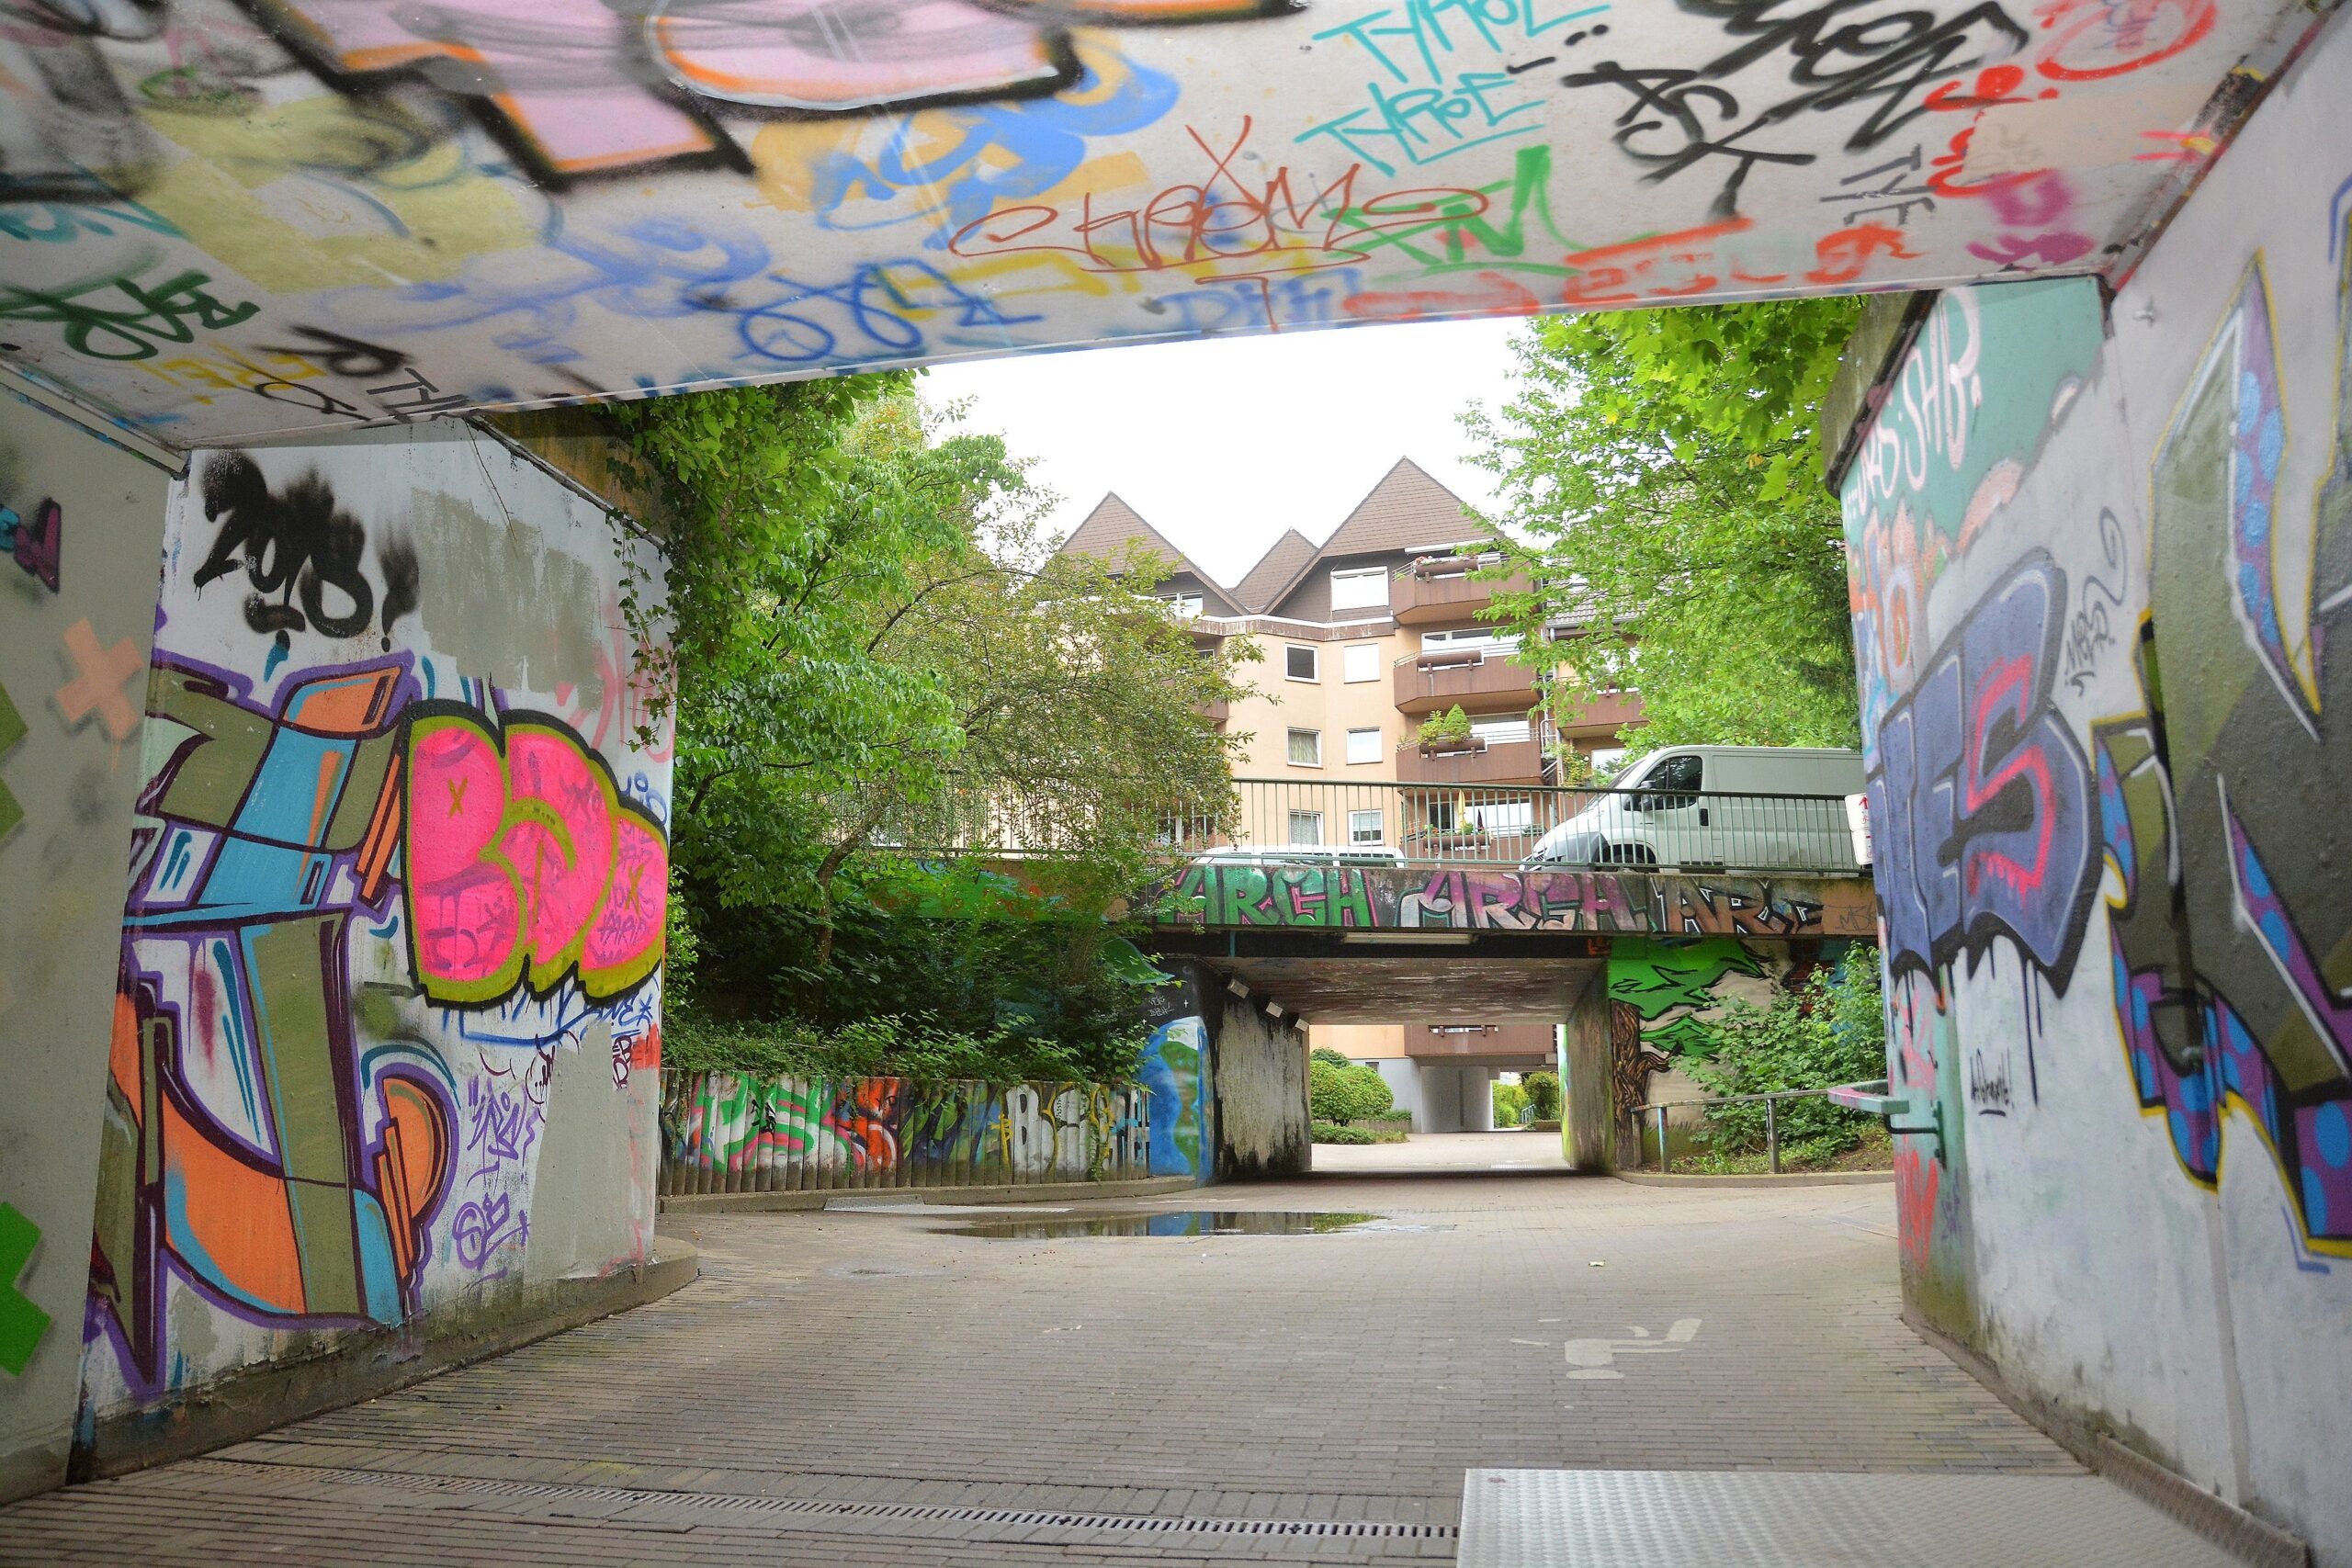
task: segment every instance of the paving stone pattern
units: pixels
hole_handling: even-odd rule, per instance
[[[1899,1323],[1892,1190],[1882,1187],[1667,1191],[1600,1179],[1532,1174],[1328,1179],[1205,1192],[1204,1206],[1374,1211],[1399,1228],[1320,1236],[1002,1241],[952,1235],[954,1213],[729,1215],[679,1224],[704,1248],[704,1277],[673,1298],[198,1460],[34,1499],[0,1513],[0,1562],[835,1564],[1452,1562],[1464,1473],[1471,1466],[2079,1472],[2072,1461]]]

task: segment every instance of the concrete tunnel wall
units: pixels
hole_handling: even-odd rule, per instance
[[[0,552],[0,1043],[7,1066],[0,1102],[0,1498],[58,1484],[66,1472],[80,1380],[80,1328],[89,1285],[89,1228],[98,1184],[96,1134],[106,1086],[122,917],[123,868],[130,858],[142,688],[155,618],[155,561],[161,558],[168,477],[164,471],[14,396],[0,395],[0,521],[8,548]]]
[[[2312,1543],[2321,1568],[2352,1565],[2352,1476],[2339,1441],[2352,1396],[2352,223],[2345,195],[2352,171],[2352,29],[2341,18],[2260,108],[2110,307],[2090,282],[2021,283],[1945,294],[1893,373],[1843,485],[1884,935],[1894,1083],[1941,1120],[1942,1136],[1897,1140],[1903,1269],[1909,1309],[1987,1358],[2025,1397],[2119,1438]]]
[[[423,1344],[510,1315],[548,1320],[576,1286],[645,1263],[651,1240],[669,746],[641,750],[614,525],[600,508],[484,434],[439,424],[302,447],[197,454],[176,481],[45,412],[0,399],[15,570],[1,570],[0,718],[21,717],[23,743],[0,736],[0,780],[26,819],[0,829],[0,938],[16,956],[0,998],[11,1089],[0,1101],[0,1259],[31,1303],[0,1315],[0,1489],[11,1495],[60,1482],[76,1427],[82,1461],[100,1467],[198,1440],[254,1378],[296,1367],[397,1370]],[[532,865],[537,821],[555,819],[579,853],[570,869],[523,892],[489,854]],[[248,1424],[282,1416],[300,1390],[275,1383]],[[621,558],[651,569],[651,547],[620,536]]]

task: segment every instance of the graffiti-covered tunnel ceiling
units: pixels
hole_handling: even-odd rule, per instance
[[[1045,348],[1268,330],[1879,288],[2122,267],[2324,7],[2298,0],[1104,0],[1074,6],[962,0],[0,0],[0,355],[175,446],[617,394]]]

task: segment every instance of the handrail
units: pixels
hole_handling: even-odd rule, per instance
[[[1766,1130],[1769,1173],[1781,1175],[1779,1145],[1777,1108],[1780,1101],[1814,1098],[1827,1098],[1837,1104],[1839,1093],[1884,1087],[1884,1079],[1800,1089],[1736,1096],[1716,1096],[1670,1101],[1648,1101],[1636,1108],[1634,1114],[1656,1112],[1660,1174],[1670,1174],[1670,1150],[1666,1115],[1670,1110],[1760,1102],[1766,1105]]]

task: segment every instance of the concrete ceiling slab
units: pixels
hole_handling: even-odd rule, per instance
[[[1494,0],[1468,8],[1365,0],[468,0],[409,6],[380,0],[28,0],[0,50],[0,357],[173,447],[1039,349],[1353,324],[1923,286],[2122,269],[2326,8],[2304,0]]]
[[[1601,967],[1596,961],[1562,958],[1501,958],[1463,955],[1392,956],[1349,953],[1326,956],[1271,956],[1218,958],[1213,965],[1292,1012],[1316,1023],[1394,1023],[1433,1020],[1503,1023],[1553,1023],[1560,1021]]]

